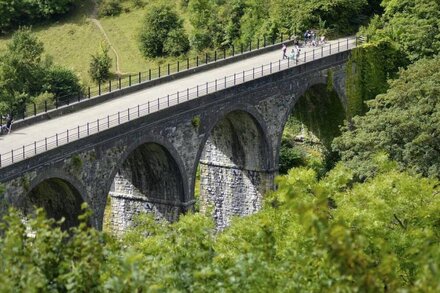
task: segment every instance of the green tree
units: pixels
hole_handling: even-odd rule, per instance
[[[171,7],[164,5],[154,6],[146,13],[140,35],[140,47],[142,54],[146,57],[155,57],[162,56],[166,54],[177,55],[184,53],[189,49],[188,39],[183,29],[183,22]]]
[[[100,48],[99,52],[96,53],[96,55],[92,55],[91,58],[90,64],[89,73],[92,79],[97,82],[102,82],[110,78],[110,71],[112,64],[112,60],[108,54],[109,48],[106,46],[101,45]]]
[[[45,67],[42,58],[42,54],[44,50],[43,45],[34,35],[32,35],[29,29],[19,29],[13,36],[11,41],[7,46],[7,50],[3,52],[0,61],[0,101],[2,110],[10,111],[22,109],[31,97],[39,93],[41,89],[41,82],[43,79]]]
[[[440,96],[438,90],[440,86],[440,56],[433,59],[422,60],[412,65],[406,70],[401,71],[398,78],[390,83],[390,88],[386,94],[379,95],[368,103],[369,111],[363,116],[354,117],[352,122],[343,128],[343,135],[334,141],[334,149],[340,152],[342,160],[356,170],[359,177],[364,178],[374,174],[376,167],[370,159],[378,152],[385,152],[403,168],[425,176],[440,177],[440,103]]]

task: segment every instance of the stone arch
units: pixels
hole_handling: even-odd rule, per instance
[[[27,194],[24,201],[24,214],[27,215],[33,213],[35,207],[44,209],[48,218],[53,218],[56,220],[60,220],[63,216],[65,219],[61,226],[64,231],[79,224],[78,216],[82,214],[81,206],[87,196],[86,190],[76,179],[65,174],[59,170],[50,170],[39,175],[30,183]]]
[[[166,142],[150,138],[138,140],[127,148],[120,158],[116,168],[112,171],[108,188],[111,199],[111,215],[109,224],[112,231],[116,233],[122,233],[133,224],[134,216],[142,212],[152,213],[158,219],[165,219],[169,221],[173,221],[177,220],[179,215],[185,210],[186,190],[186,175],[183,171],[183,164],[173,147]]]
[[[271,147],[263,121],[257,112],[251,108],[245,106],[237,105],[236,107],[225,110],[206,128],[205,134],[198,153],[196,162],[200,164],[201,176],[200,191],[201,211],[205,212],[211,209],[218,229],[222,229],[227,226],[233,216],[242,216],[252,214],[260,209],[264,193],[273,188],[273,173],[271,155]]]
[[[292,113],[297,109],[305,110],[306,108],[309,112],[313,112],[317,109],[325,114],[330,111],[334,110],[335,106],[338,108],[337,112],[339,116],[333,118],[337,118],[339,124],[334,124],[334,119],[331,119],[325,122],[338,129],[340,125],[346,117],[346,98],[343,92],[341,91],[339,83],[335,77],[329,82],[329,75],[321,75],[310,80],[306,83],[306,86],[300,87],[295,93],[288,106],[282,115],[281,122],[281,129],[282,129],[277,138],[275,157],[275,163],[278,167],[282,139],[284,130],[287,122]],[[316,96],[323,93],[325,99],[321,101],[317,101],[316,99],[311,98],[307,95]],[[318,138],[322,139],[319,134],[321,133],[314,133]]]

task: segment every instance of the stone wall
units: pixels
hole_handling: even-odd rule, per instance
[[[301,65],[156,112],[79,140],[0,169],[0,181],[6,188],[4,198],[7,204],[22,209],[32,190],[44,181],[59,178],[69,183],[94,212],[89,224],[101,230],[107,199],[117,174],[122,175],[127,182],[121,184],[127,191],[113,194],[114,227],[121,232],[130,224],[134,215],[142,211],[149,211],[172,221],[176,219],[179,213],[191,210],[194,203],[194,189],[196,169],[200,162],[202,173],[202,210],[208,210],[207,206],[213,206],[214,217],[220,229],[226,226],[233,215],[247,215],[259,210],[265,192],[273,187],[273,179],[277,172],[280,142],[284,126],[294,105],[307,89],[316,84],[327,84],[329,78],[333,79],[332,85],[343,101],[344,65],[350,53],[344,52]],[[201,120],[198,126],[191,122],[196,116]],[[61,203],[64,195],[58,194]]]

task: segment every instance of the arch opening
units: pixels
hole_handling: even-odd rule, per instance
[[[141,213],[152,213],[156,219],[164,219],[171,222],[177,220],[179,215],[182,211],[182,204],[184,201],[184,190],[182,176],[179,168],[175,160],[166,148],[156,143],[146,143],[141,145],[131,152],[119,167],[115,176],[110,190],[106,208],[104,214],[104,218],[103,225],[104,229],[117,234],[123,233],[128,228],[134,224],[135,216]]]
[[[200,211],[205,213],[211,211],[218,229],[222,229],[229,225],[232,216],[243,216],[251,214],[261,209],[263,194],[273,187],[273,173],[269,171],[269,158],[268,145],[264,133],[255,118],[245,111],[233,111],[221,119],[212,129],[206,141],[199,161],[200,175]]]
[[[340,135],[340,127],[346,118],[346,114],[345,109],[338,95],[335,90],[324,84],[320,84],[310,87],[300,98],[294,106],[286,122],[282,136],[279,157],[279,170],[280,174],[286,174],[288,170],[295,167],[306,166],[313,168],[321,176],[331,169],[338,159],[337,155],[331,149],[331,144],[334,138]]]
[[[78,226],[80,222],[78,218],[82,213],[81,206],[83,202],[83,198],[78,190],[70,183],[65,180],[58,178],[50,178],[41,182],[30,191],[27,196],[27,202],[25,210],[25,214],[32,213],[35,207],[44,209],[48,218],[52,218],[59,221],[63,216],[65,219],[61,225],[61,229],[66,230],[72,227]]]

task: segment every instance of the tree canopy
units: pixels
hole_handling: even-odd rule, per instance
[[[371,162],[372,156],[379,152],[385,152],[403,168],[422,175],[440,178],[440,60],[440,56],[433,59],[424,59],[412,65],[406,70],[401,71],[398,78],[389,82],[390,89],[385,93],[368,102],[369,111],[363,116],[354,117],[350,125],[345,126],[342,135],[334,140],[334,148],[340,152],[342,160],[346,161],[350,166],[356,170],[360,177],[368,176],[374,173],[375,167]]]

